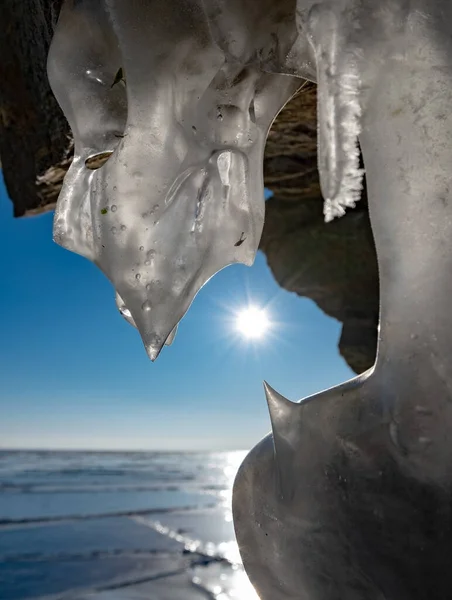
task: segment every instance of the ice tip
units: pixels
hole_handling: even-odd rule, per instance
[[[155,362],[159,356],[163,347],[163,344],[145,344],[145,348],[148,356],[151,361]]]
[[[278,397],[279,396],[278,392],[268,384],[268,382],[264,380],[263,385],[266,398],[268,407],[271,415],[272,413],[276,403],[275,401]]]
[[[276,468],[278,492],[282,500],[289,500],[294,496],[295,483],[293,467],[294,455],[293,444],[294,422],[296,404],[291,402],[275,390],[264,380],[264,389],[266,394],[270,416],[273,436],[274,457]]]
[[[265,380],[263,384],[268,406],[270,414],[272,421],[278,418],[289,411],[293,407],[293,403],[286,398],[269,385]]]
[[[339,201],[335,198],[326,198],[324,204],[324,213],[325,223],[329,223],[336,219],[336,218],[340,218],[346,214],[346,210],[344,205]],[[348,202],[348,206],[353,207],[356,205]]]
[[[270,391],[274,391],[272,387],[268,384],[268,382],[264,380],[263,383],[264,390],[267,396]]]

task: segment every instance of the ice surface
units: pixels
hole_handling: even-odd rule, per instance
[[[298,78],[273,73],[275,39],[262,23],[248,23],[260,33],[242,48],[237,40],[247,40],[240,18],[231,20],[212,19],[201,1],[159,0],[143,3],[120,0],[85,0],[65,3],[49,55],[48,70],[52,88],[71,125],[75,140],[75,158],[64,182],[55,217],[54,238],[60,244],[94,261],[113,283],[122,315],[138,328],[151,359],[155,359],[197,293],[208,279],[230,263],[253,264],[264,220],[263,153],[267,131],[281,107],[301,84]],[[262,68],[264,49],[272,56],[266,71]],[[289,56],[296,39],[295,33],[286,51]],[[218,43],[218,37],[226,37],[226,47]],[[291,30],[296,33],[294,13]]]
[[[452,46],[451,39],[452,3],[441,0],[349,0],[330,2],[298,2],[298,24],[309,39],[317,66],[319,103],[319,165],[328,218],[341,213],[343,207],[354,202],[360,186],[356,147],[358,136],[364,160],[370,215],[379,264],[381,310],[377,361],[373,369],[351,381],[294,404],[267,385],[266,390],[273,432],[258,444],[247,457],[236,480],[233,497],[235,529],[244,565],[262,600],[305,598],[312,600],[423,600],[430,597],[449,599],[452,580],[449,557],[452,551],[452,442],[452,359],[451,279],[452,199],[451,173],[452,157]]]
[[[95,262],[114,284],[119,311],[140,332],[151,360],[156,358],[202,285],[219,270],[235,261],[251,265],[259,242],[264,214],[262,163],[266,133],[278,111],[306,77],[318,82],[319,168],[327,221],[341,214],[359,198],[363,173],[359,163],[359,142],[366,168],[370,213],[379,262],[381,311],[378,357],[375,367],[363,376],[294,405],[267,386],[273,431],[247,457],[234,486],[234,521],[245,567],[263,600],[298,598],[359,600],[449,598],[452,581],[451,473],[452,383],[450,299],[452,295],[451,258],[452,73],[451,4],[449,0],[139,0],[83,0],[66,2],[50,52],[48,76],[75,135],[75,158],[61,192],[55,219],[55,240]],[[43,507],[27,508],[25,512],[45,514]]]
[[[300,18],[300,27],[306,34],[312,45],[317,64],[318,102],[318,152],[319,170],[322,192],[325,199],[325,220],[329,221],[344,214],[346,207],[353,207],[361,194],[363,173],[359,166],[358,136],[360,132],[361,107],[360,102],[360,76],[357,51],[354,45],[353,30],[357,25],[353,3],[339,1],[315,4],[310,11]]]
[[[360,167],[358,142],[368,81],[377,71],[369,66],[383,59],[406,12],[405,2],[387,0],[377,6],[348,0],[316,2],[312,0],[152,0],[146,3],[123,0],[81,0],[64,4],[49,56],[48,69],[51,85],[75,135],[75,158],[65,180],[55,215],[54,236],[57,243],[94,261],[114,284],[118,308],[126,320],[138,329],[151,360],[155,360],[164,344],[173,342],[176,326],[205,282],[223,267],[236,262],[252,265],[265,219],[262,165],[266,135],[274,117],[306,78],[318,81],[319,147],[319,172],[325,203],[325,221],[340,216],[359,199],[363,172]]]

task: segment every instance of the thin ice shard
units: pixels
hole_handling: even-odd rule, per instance
[[[299,432],[296,426],[298,421],[297,417],[301,407],[291,402],[275,390],[264,381],[264,388],[269,410],[272,428],[275,458],[275,462],[277,470],[279,491],[283,500],[289,500],[293,497],[294,490],[293,465],[296,439],[293,439],[295,433],[295,438],[299,437]]]

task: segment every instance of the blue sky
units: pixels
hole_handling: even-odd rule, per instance
[[[59,247],[52,240],[52,213],[14,220],[4,186],[0,181],[0,431],[0,447],[107,449],[248,449],[267,433],[270,427],[262,385],[264,379],[290,399],[295,400],[346,380],[354,375],[337,352],[340,323],[325,316],[312,302],[281,290],[274,280],[260,252],[252,269],[238,265],[223,270],[202,289],[180,326],[173,346],[165,349],[154,364],[149,361],[136,331],[125,322],[116,309],[111,285],[97,268],[86,260]],[[251,303],[265,307],[272,322],[271,334],[254,343],[237,335],[232,314]]]

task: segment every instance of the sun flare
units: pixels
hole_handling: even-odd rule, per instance
[[[256,306],[251,306],[242,310],[237,314],[236,327],[239,333],[243,336],[250,339],[255,339],[263,337],[270,327],[270,323],[266,311]]]

